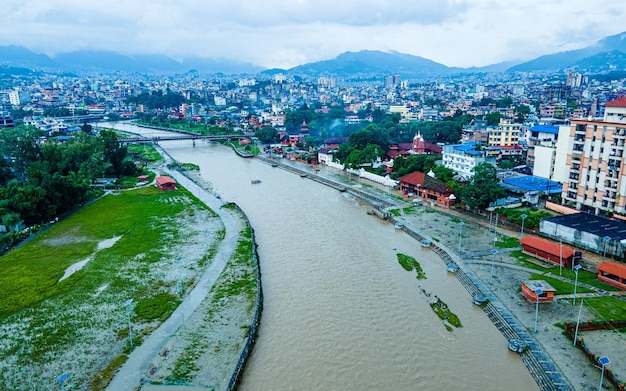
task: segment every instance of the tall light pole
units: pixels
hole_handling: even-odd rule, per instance
[[[536,300],[536,310],[534,327],[534,331],[536,334],[537,330],[538,316],[538,312],[539,296],[544,292],[539,288],[535,290]]]
[[[132,305],[133,299],[131,298],[126,301],[124,305],[126,308],[128,316],[129,336],[129,341],[131,349],[133,345],[132,336],[132,326],[131,321]]]
[[[574,266],[575,274],[575,284],[573,298],[573,305],[577,304],[576,303],[576,293],[577,289],[578,273],[582,266],[578,264]]]
[[[497,240],[497,231],[498,219],[499,215],[496,213],[495,223],[494,234],[494,247]]]
[[[491,252],[493,255],[492,260],[491,271],[490,275],[489,284],[493,284],[493,277],[494,269],[495,257],[498,251],[496,249],[492,249]]]
[[[180,264],[181,264],[182,257],[179,256],[176,260],[177,264],[177,269],[178,281],[177,286],[178,284],[178,295],[181,295],[182,293],[182,281],[181,268]]]
[[[581,315],[582,310],[583,306],[584,299],[581,299],[581,302],[578,317],[575,333],[574,340],[574,347],[576,346],[577,338],[579,327]]]
[[[603,380],[605,369],[606,366],[610,364],[610,360],[607,356],[603,356],[599,358],[599,361],[601,365],[601,371],[602,371],[601,375],[600,382],[598,390],[601,391],[602,391]]]
[[[460,223],[459,221],[459,240],[458,251],[459,257],[461,254],[461,248],[462,234],[462,230],[464,223],[462,220]]]
[[[606,252],[608,243],[611,239],[611,237],[607,236],[606,236],[603,238],[604,242],[604,246],[603,263],[605,260],[606,256]]]
[[[562,275],[562,238],[559,238],[559,242],[560,256],[560,261],[559,263],[560,269],[559,268],[560,276]]]
[[[523,214],[520,216],[522,220],[520,235],[520,240],[523,236],[524,230],[524,223],[527,216],[526,214]]]

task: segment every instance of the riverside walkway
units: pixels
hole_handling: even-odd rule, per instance
[[[187,188],[203,202],[219,215],[224,225],[226,233],[224,238],[219,245],[213,261],[201,277],[193,289],[186,295],[181,303],[173,313],[137,347],[131,352],[123,366],[117,372],[106,389],[112,391],[135,390],[140,387],[149,367],[151,360],[161,352],[167,342],[185,321],[185,315],[191,315],[207,295],[218,278],[235,250],[239,239],[239,234],[243,227],[242,221],[227,209],[221,208],[222,202],[193,182],[186,180],[182,173],[171,171],[167,173],[179,182],[186,181]]]
[[[441,244],[432,244],[430,248],[439,255],[445,264],[453,263],[459,266],[458,270],[454,273],[460,283],[464,286],[471,296],[482,295],[488,300],[488,304],[484,307],[484,312],[507,340],[513,338],[521,339],[525,341],[529,348],[520,355],[522,360],[539,387],[543,391],[568,391],[574,389],[560,369],[554,362],[550,356],[514,315],[503,305],[497,297],[473,272],[469,270],[459,256]],[[426,239],[433,241],[429,236],[401,221],[403,231],[419,241]],[[486,261],[477,261],[481,262],[492,264]],[[533,268],[528,270],[536,272]]]

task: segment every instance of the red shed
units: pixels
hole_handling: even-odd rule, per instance
[[[170,177],[168,176],[160,176],[155,178],[157,188],[161,190],[176,190],[176,181]]]
[[[559,265],[562,258],[562,265],[566,267],[570,267],[574,264],[577,264],[581,256],[580,252],[576,251],[570,247],[564,246],[558,243],[537,237],[531,236],[526,236],[520,240],[523,252],[540,258],[555,264]]]
[[[528,280],[522,282],[522,295],[529,301],[534,303],[553,302],[556,289],[554,288],[544,280]],[[538,289],[540,289],[542,293],[539,295],[536,294]]]
[[[606,261],[595,267],[598,271],[598,281],[604,282],[611,285],[620,288],[618,289],[626,290],[626,265],[608,261]]]

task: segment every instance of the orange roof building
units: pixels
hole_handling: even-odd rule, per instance
[[[520,240],[523,252],[537,257],[555,264],[567,267],[572,267],[573,264],[577,264],[581,257],[581,253],[567,246],[541,238],[533,236],[526,236]]]
[[[618,289],[626,290],[626,265],[614,262],[606,261],[595,267],[598,271],[598,281],[604,282],[608,284],[620,288]]]
[[[160,176],[155,178],[156,186],[158,189],[163,190],[176,190],[176,181],[170,177],[168,176]]]
[[[534,303],[553,302],[556,289],[554,288],[544,280],[528,280],[522,282],[521,291],[522,295],[529,301]],[[542,294],[537,295],[538,290],[540,290]]]

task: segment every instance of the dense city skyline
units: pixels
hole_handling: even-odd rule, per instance
[[[489,65],[504,61],[528,60],[546,54],[586,47],[607,36],[622,32],[626,5],[605,0],[596,1],[592,7],[582,0],[543,2],[536,0],[512,3],[505,3],[489,0],[404,1],[368,0],[343,2],[299,0],[288,3],[268,0],[256,2],[242,0],[204,3],[193,0],[184,0],[173,3],[161,0],[125,2],[113,0],[103,5],[96,2],[27,0],[5,5],[4,20],[0,28],[0,45],[20,45],[52,56],[75,50],[103,50],[131,54],[166,54],[174,58],[202,57],[237,60],[267,67],[289,68],[298,65],[332,58],[345,51],[373,50],[394,51],[420,56],[450,66],[468,67]]]

